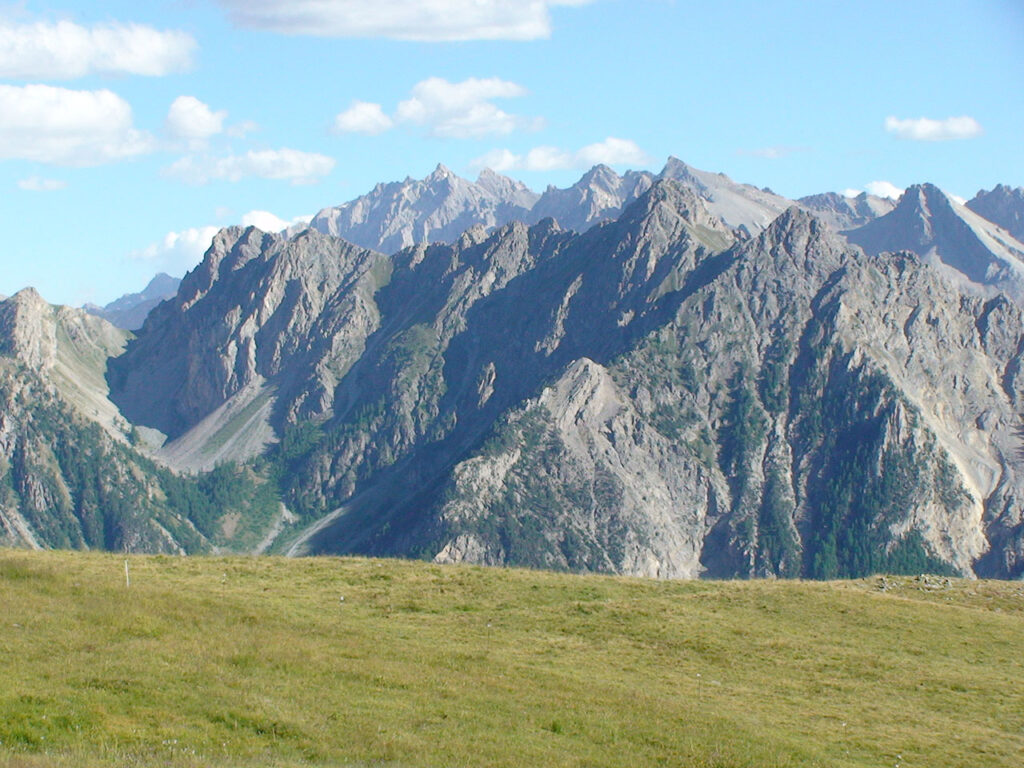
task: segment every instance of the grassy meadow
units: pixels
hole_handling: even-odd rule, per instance
[[[1024,763],[1024,584],[894,577],[853,582],[666,582],[350,558],[332,559],[130,557],[127,587],[123,555],[2,550],[0,562],[0,768],[47,768],[51,766],[758,766],[886,766],[904,768],[1020,766]]]

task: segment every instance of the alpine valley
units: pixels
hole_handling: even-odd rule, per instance
[[[1018,578],[1024,575],[1024,246],[1024,190],[998,186],[963,205],[929,183],[912,187],[898,200],[825,194],[794,201],[670,159],[659,174],[594,167],[572,187],[537,192],[488,170],[473,183],[440,166],[426,179],[389,183],[280,234],[236,227],[220,231],[201,263],[178,283],[164,275],[144,291],[103,308],[53,307],[28,287],[0,304],[0,544],[155,552],[354,553],[659,577],[855,577],[878,572]]]

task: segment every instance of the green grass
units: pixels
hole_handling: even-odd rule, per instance
[[[1024,752],[1024,584],[891,579],[884,593],[877,582],[662,582],[361,559],[328,559],[131,557],[131,588],[125,586],[124,558],[111,555],[0,551],[0,766],[7,768],[125,765],[150,766],[793,766],[1019,766]]]

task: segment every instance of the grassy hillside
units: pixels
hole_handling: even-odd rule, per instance
[[[111,555],[0,551],[0,767],[117,766],[346,766],[901,766],[1019,766],[1024,749],[1024,584],[907,578],[840,583],[762,582],[674,583],[360,559],[129,558],[130,588],[125,583],[124,558]]]

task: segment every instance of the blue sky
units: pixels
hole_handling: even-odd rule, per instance
[[[150,2],[36,2],[0,3],[0,219],[6,238],[0,261],[0,295],[32,285],[53,303],[105,302],[143,286],[158,270],[179,275],[196,263],[215,228],[241,222],[272,226],[351,199],[380,182],[427,175],[438,162],[470,178],[486,163],[537,188],[570,185],[594,162],[659,171],[668,155],[790,197],[851,189],[896,190],[928,180],[963,198],[999,183],[1024,185],[1024,4],[1016,0],[697,2],[642,0],[157,0]]]

